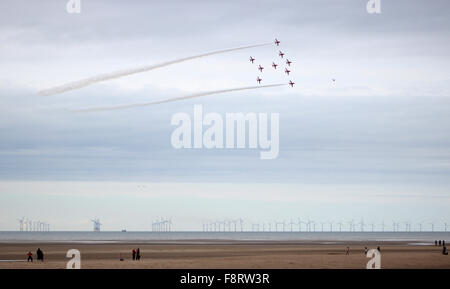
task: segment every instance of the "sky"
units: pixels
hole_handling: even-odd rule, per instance
[[[351,220],[389,224],[393,222],[436,223],[439,229],[450,220],[450,22],[448,1],[381,1],[381,14],[367,14],[365,0],[313,1],[81,1],[81,14],[68,14],[65,0],[43,1],[4,0],[0,5],[0,230],[17,230],[20,217],[49,222],[53,230],[92,230],[91,218],[100,218],[104,230],[150,230],[152,220],[161,217],[172,218],[176,230],[201,230],[202,222],[243,217],[245,222],[269,222],[301,218],[322,221],[347,222]],[[193,115],[194,105],[202,105],[205,113],[280,113],[280,144],[278,158],[261,161],[258,149],[173,149],[170,139],[175,128],[171,123],[172,115],[180,112]],[[39,95],[38,91],[104,73],[145,66],[217,50],[269,42],[281,39],[280,47],[271,45],[204,57],[50,96]],[[83,108],[150,102],[207,91],[256,85],[256,76],[262,76],[264,84],[287,83],[291,78],[295,85],[225,93],[158,105],[120,110],[83,113],[72,111]],[[270,68],[272,61],[282,63],[277,51],[281,49],[292,62],[290,78]],[[262,74],[256,70],[258,63],[266,68]],[[253,65],[247,60],[251,55],[257,59]]]

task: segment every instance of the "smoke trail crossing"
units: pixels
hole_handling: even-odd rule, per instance
[[[223,93],[236,91],[249,90],[263,88],[275,87],[287,85],[288,84],[273,84],[269,85],[254,86],[235,88],[203,92],[180,97],[171,98],[163,100],[151,102],[135,104],[121,105],[117,106],[103,107],[90,108],[77,110],[74,110],[74,112],[92,112],[97,111],[116,110],[153,105],[165,103],[178,101],[193,98]]]
[[[59,86],[39,91],[38,94],[42,96],[45,96],[63,93],[69,91],[82,88],[96,83],[118,78],[130,75],[144,72],[155,69],[160,68],[174,64],[180,63],[186,61],[218,54],[263,46],[271,45],[271,43],[265,43],[253,45],[240,47],[214,51],[197,55],[187,57],[173,60],[153,65],[150,65],[132,69],[124,70],[108,73],[102,74],[88,78],[77,81],[72,82]]]

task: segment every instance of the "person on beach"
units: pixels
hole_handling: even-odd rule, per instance
[[[37,260],[43,262],[44,260],[44,256],[43,252],[39,247],[36,252]]]
[[[445,240],[442,241],[443,245],[444,247],[445,245]]]
[[[27,257],[27,262],[31,262],[29,261],[33,262],[32,252],[31,254],[30,250],[27,254],[28,258]]]
[[[346,251],[346,255],[349,255],[350,249],[347,245]]]
[[[132,251],[132,260],[136,260],[136,251],[134,248]]]
[[[381,254],[381,250],[380,246],[377,246],[378,253],[379,251]]]
[[[448,255],[448,252],[446,246],[443,246],[443,249],[442,254],[444,255]]]
[[[435,240],[435,246],[437,246],[437,240]]]
[[[368,249],[369,248],[365,247],[364,252],[365,255],[367,255],[368,251]]]
[[[439,240],[438,244],[439,242],[439,246],[441,246],[441,240]]]
[[[136,260],[140,260],[141,256],[140,254],[140,250],[141,249],[137,248],[136,255]]]

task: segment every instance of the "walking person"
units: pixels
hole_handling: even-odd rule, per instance
[[[43,262],[44,260],[44,254],[43,252],[39,247],[36,252],[37,260]]]
[[[367,246],[366,248],[365,246],[364,252],[367,257],[368,250]]]
[[[132,251],[132,260],[136,260],[136,251],[134,248]]]
[[[33,262],[32,252],[31,254],[30,250],[27,254],[28,258],[27,257],[27,262],[31,262],[29,261]]]
[[[346,251],[346,255],[349,255],[350,250],[349,246],[347,246]]]
[[[136,253],[136,260],[140,260],[141,256],[140,254],[140,250],[141,249],[137,248]]]

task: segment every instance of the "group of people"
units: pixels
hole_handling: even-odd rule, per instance
[[[448,255],[448,252],[446,246],[445,240],[435,240],[435,246],[439,246],[438,245],[443,247],[442,250],[442,254],[444,255]]]
[[[44,254],[43,252],[39,247],[36,252],[37,260],[43,262],[44,260]],[[27,254],[27,262],[33,262],[33,255],[30,250]]]
[[[439,246],[437,245],[441,246],[445,246],[446,242],[445,244],[445,240],[435,240],[435,246]]]
[[[140,260],[141,258],[140,250],[138,247],[137,249],[133,249],[132,252],[132,260]]]

